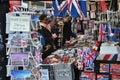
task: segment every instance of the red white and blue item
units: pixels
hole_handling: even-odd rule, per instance
[[[70,13],[71,17],[77,18],[78,17],[82,18],[83,20],[86,16],[87,18],[87,9],[86,0],[66,0],[61,2],[57,0],[55,0],[54,2],[53,0],[53,5],[52,12],[53,10],[53,15],[56,16],[64,17],[67,11],[67,9]]]

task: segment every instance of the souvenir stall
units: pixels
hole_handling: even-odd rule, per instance
[[[113,79],[118,80],[120,79],[119,76],[119,68],[120,64],[119,57],[120,50],[119,41],[119,26],[118,28],[119,24],[119,11],[107,11],[105,12],[100,14],[99,31],[99,36],[98,41],[102,42],[101,43],[100,50],[98,56],[97,55],[95,62],[94,60],[95,66],[96,79],[100,80],[99,79],[115,80]]]
[[[36,31],[38,27],[39,23],[38,24],[39,20],[38,15],[34,12],[27,11],[6,13],[6,32],[8,35],[6,46],[6,51],[8,56],[7,72],[7,76],[10,76],[11,80],[16,80],[20,79],[25,80],[74,80],[90,80],[113,79],[117,78],[120,73],[118,72],[120,67],[119,51],[120,49],[118,45],[120,45],[115,41],[119,41],[118,34],[119,36],[118,28],[116,24],[119,21],[118,16],[118,12],[115,12],[107,11],[98,15],[96,15],[96,10],[97,10],[96,6],[97,2],[95,1],[89,5],[88,6],[89,9],[84,12],[85,11],[84,9],[83,14],[79,15],[77,13],[77,16],[72,13],[72,10],[70,13],[72,17],[72,19],[77,17],[82,17],[78,19],[81,21],[82,25],[84,28],[84,34],[80,34],[76,33],[77,34],[77,38],[72,38],[68,41],[66,41],[65,46],[61,46],[62,44],[63,33],[62,28],[63,30],[63,25],[62,21],[58,23],[59,34],[58,35],[58,45],[59,49],[55,51],[45,59],[43,61],[41,56],[42,54],[41,52],[43,48],[42,44],[43,45],[45,44],[43,36]],[[58,14],[54,14],[54,16],[61,17],[64,15],[60,16],[62,12],[58,11],[61,12]],[[45,13],[48,11],[44,9]],[[98,30],[97,26],[99,25],[99,30]],[[51,14],[47,15],[51,17]],[[115,26],[116,27],[111,27],[111,26]],[[59,7],[61,6],[63,5],[59,5]],[[84,8],[86,8],[85,5]],[[97,20],[98,17],[98,22]],[[107,42],[105,43],[102,42]]]

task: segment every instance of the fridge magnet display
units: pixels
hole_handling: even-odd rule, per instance
[[[10,65],[19,66],[27,66],[29,61],[29,58],[28,53],[10,53]]]
[[[109,80],[109,75],[99,74],[97,74],[97,80]]]
[[[120,75],[120,64],[110,64],[110,73],[113,74]]]
[[[103,73],[109,73],[109,64],[103,63],[101,63],[100,66],[100,72]]]
[[[87,72],[82,72],[79,80],[97,80],[95,78],[96,74],[95,73]]]

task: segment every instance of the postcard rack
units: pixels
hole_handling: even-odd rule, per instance
[[[21,79],[24,80],[31,78],[29,79],[35,80],[36,78],[32,72],[32,71],[37,65],[38,64],[42,61],[41,55],[42,53],[40,52],[42,48],[42,46],[39,40],[35,37],[33,37],[33,33],[34,35],[36,34],[37,36],[37,33],[33,31],[30,30],[32,30],[34,26],[32,22],[31,17],[34,13],[30,12],[31,13],[26,14],[26,12],[17,12],[13,13],[13,12],[11,13],[7,13],[6,16],[6,32],[8,35],[6,46],[6,53],[8,60],[8,64],[6,65],[7,69],[7,76],[11,76],[11,80]],[[20,77],[17,75],[21,75]]]

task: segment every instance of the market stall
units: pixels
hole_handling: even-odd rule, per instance
[[[109,80],[115,79],[119,79],[119,73],[120,59],[119,61],[120,53],[119,55],[120,51],[120,47],[116,44],[119,44],[116,42],[112,42],[108,43],[102,43],[100,48],[100,52],[95,61],[95,67],[96,65],[95,70],[96,74],[97,72],[97,76],[100,75],[106,75]],[[116,78],[113,77],[116,76]]]

